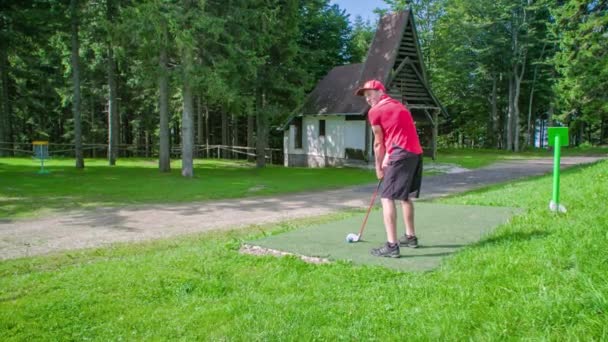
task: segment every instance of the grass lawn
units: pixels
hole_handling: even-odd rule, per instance
[[[31,217],[53,211],[90,208],[100,206],[117,206],[133,204],[189,202],[215,199],[238,198],[250,196],[259,196],[328,189],[375,182],[374,171],[351,168],[329,168],[319,169],[272,166],[258,170],[251,164],[240,161],[218,160],[195,160],[195,178],[189,179],[180,176],[181,161],[173,161],[171,173],[161,174],[157,169],[157,159],[120,159],[115,167],[109,167],[105,159],[86,159],[84,170],[76,170],[72,159],[52,159],[45,164],[51,173],[47,175],[35,174],[39,167],[36,161],[28,158],[0,158],[0,218]],[[440,150],[437,162],[454,164],[466,168],[478,168],[501,160],[544,156],[549,157],[551,153],[544,150],[515,154],[494,150],[461,149],[457,150]],[[578,149],[565,149],[564,155],[608,153],[608,148]],[[429,176],[441,173],[428,168],[424,175]],[[425,158],[425,166],[433,162]]]
[[[0,162],[0,218],[26,217],[42,213],[50,209],[55,210],[88,208],[98,206],[110,206],[149,203],[165,203],[186,202],[225,198],[237,198],[321,189],[328,189],[375,182],[375,175],[372,171],[352,168],[288,168],[272,166],[260,170],[245,162],[221,160],[195,160],[195,176],[192,180],[180,176],[181,162],[173,161],[171,173],[163,174],[158,171],[156,159],[121,159],[116,167],[108,167],[106,159],[85,160],[85,170],[76,170],[72,159],[57,159],[48,161],[46,168],[52,172],[47,175],[35,174],[39,167],[33,159],[17,158],[2,158]]]
[[[0,340],[227,340],[516,340],[608,340],[608,212],[608,160],[591,166],[570,169],[562,173],[562,200],[568,209],[568,214],[556,215],[547,211],[551,185],[549,176],[494,187],[442,200],[446,202],[524,207],[525,212],[481,241],[446,259],[439,269],[424,273],[401,273],[378,267],[358,267],[344,262],[325,265],[311,265],[294,258],[256,257],[238,254],[239,242],[266,234],[272,234],[313,223],[309,220],[223,233],[214,233],[161,241],[66,253],[0,262]],[[343,213],[315,220],[322,221],[350,214]],[[423,244],[425,232],[418,232]]]
[[[553,152],[545,149],[532,149],[516,153],[501,150],[489,149],[439,149],[436,162],[441,163],[448,163],[455,164],[464,168],[473,169],[489,165],[500,161],[518,159],[526,159],[542,157],[553,158]],[[585,156],[608,155],[608,147],[590,147],[584,148],[569,147],[561,149],[562,156]]]

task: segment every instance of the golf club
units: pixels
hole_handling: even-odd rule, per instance
[[[376,188],[374,192],[364,220],[358,234],[356,235],[353,233],[348,234],[346,238],[347,242],[356,242],[360,241],[369,216],[371,210],[374,204],[377,194],[382,183],[382,179],[380,179]]]

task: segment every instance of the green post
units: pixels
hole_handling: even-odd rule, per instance
[[[560,161],[561,153],[560,136],[556,134],[554,142],[554,159],[553,182],[553,193],[552,200],[558,208],[559,206],[559,194],[560,172]]]
[[[552,199],[549,206],[550,210],[554,212],[566,212],[566,208],[560,204],[560,197],[559,193],[560,189],[560,168],[561,146],[566,146],[569,144],[568,127],[550,127],[548,130],[548,140],[549,146],[554,146],[554,157],[553,180],[553,192]]]

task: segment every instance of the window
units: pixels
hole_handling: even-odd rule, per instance
[[[319,120],[319,136],[325,136],[326,134],[326,121],[324,120]]]
[[[295,132],[294,144],[294,148],[299,149],[303,148],[302,147],[302,117],[296,117],[293,121]]]

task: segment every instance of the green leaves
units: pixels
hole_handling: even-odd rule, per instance
[[[554,38],[558,41],[559,50],[553,61],[560,76],[556,82],[555,87],[559,102],[563,120],[567,122],[575,122],[580,121],[591,124],[600,125],[608,116],[607,98],[605,91],[608,87],[608,40],[606,39],[608,23],[608,4],[604,1],[569,0],[563,6],[555,7],[552,13],[556,20],[553,25]]]

